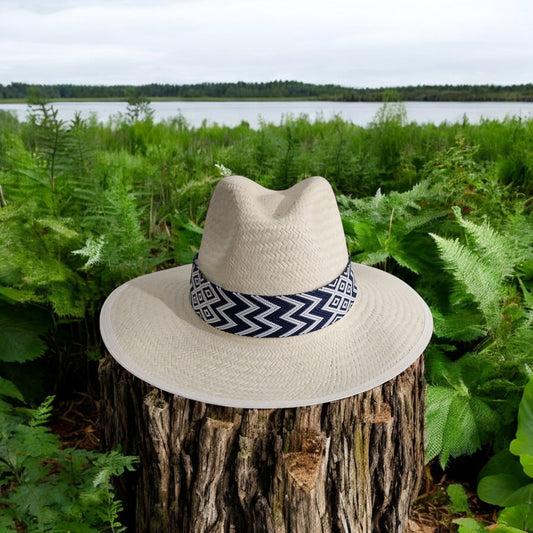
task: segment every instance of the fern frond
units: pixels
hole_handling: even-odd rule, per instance
[[[176,209],[183,214],[187,213],[187,216],[196,222],[199,222],[198,217],[198,212],[206,208],[210,197],[214,188],[221,178],[220,176],[204,176],[193,180],[183,181],[176,189],[174,195],[174,204]]]
[[[406,230],[410,231],[426,226],[432,222],[438,219],[442,218],[447,215],[446,211],[440,210],[429,210],[419,214],[417,216],[408,218],[405,223]]]
[[[105,243],[105,235],[101,235],[96,239],[90,237],[87,239],[84,247],[80,249],[74,250],[71,253],[75,255],[79,255],[83,257],[87,258],[86,262],[82,268],[82,269],[86,270],[90,267],[102,262],[102,249]]]
[[[449,411],[454,392],[452,388],[437,386],[428,386],[426,396],[426,431],[425,435],[426,439],[425,447],[426,451],[426,461],[428,462],[432,460],[440,454],[443,448],[444,434]]]
[[[456,239],[449,239],[430,233],[431,237],[435,240],[441,256],[446,266],[452,274],[456,281],[460,283],[464,291],[470,295],[477,304],[487,323],[491,327],[496,327],[501,319],[501,314],[499,308],[499,303],[503,293],[499,269],[494,267],[490,262],[483,261],[477,254],[462,244]]]
[[[513,244],[510,238],[497,232],[486,222],[480,225],[476,224],[462,216],[459,208],[456,205],[453,210],[457,220],[474,242],[477,250],[482,257],[491,263],[492,269],[499,274],[500,280],[511,276],[518,262],[521,258],[516,247]]]
[[[52,404],[56,396],[48,396],[34,411],[31,419],[29,422],[29,427],[35,427],[42,426],[47,423],[51,415],[53,409]]]
[[[109,485],[108,484],[112,476],[120,476],[125,470],[132,471],[135,469],[135,465],[139,460],[133,456],[124,456],[116,450],[113,450],[105,454],[99,455],[94,464],[95,475],[94,476],[92,482],[93,487],[96,488]]]
[[[48,397],[37,409],[12,407],[0,400],[0,452],[3,459],[0,463],[0,476],[2,480],[2,512],[0,516],[0,530],[11,530],[15,519],[33,531],[69,531],[83,533],[98,531],[124,531],[124,527],[120,524],[119,515],[122,508],[120,501],[116,500],[110,478],[121,474],[126,470],[133,470],[138,458],[130,456],[121,456],[118,451],[103,453],[62,447],[59,437],[50,431],[46,424],[49,420],[53,397]],[[6,514],[11,520],[3,520]],[[98,483],[92,483],[99,477]]]
[[[437,308],[432,308],[432,313],[434,321],[434,332],[437,337],[449,339],[456,341],[472,341],[481,337],[487,333],[487,329],[483,324],[483,318],[479,313],[473,312],[469,309],[454,309],[454,312],[444,316]]]
[[[499,419],[496,413],[481,399],[472,395],[463,387],[459,389],[453,387],[437,386],[428,386],[427,393],[426,426],[426,460],[429,461],[438,456],[440,464],[444,469],[450,457],[455,457],[466,454],[471,454],[478,450],[487,440],[489,434],[496,428]]]
[[[41,218],[36,220],[36,223],[42,228],[46,228],[58,234],[62,238],[68,240],[76,239],[79,235],[76,231],[68,227],[68,224],[72,224],[72,219],[65,219]]]

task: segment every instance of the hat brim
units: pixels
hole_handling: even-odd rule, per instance
[[[433,329],[432,313],[420,296],[402,280],[373,267],[352,263],[358,291],[355,302],[348,314],[333,325],[315,332],[288,338],[258,338],[244,337],[220,331],[202,321],[190,306],[189,291],[190,265],[173,268],[136,278],[115,289],[104,303],[100,318],[101,333],[108,352],[129,372],[152,385],[174,394],[208,403],[239,408],[286,408],[329,402],[357,394],[378,386],[396,376],[411,365],[422,353],[429,342]]]

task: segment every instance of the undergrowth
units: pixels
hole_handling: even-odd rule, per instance
[[[283,189],[310,175],[324,175],[336,192],[351,258],[389,271],[412,285],[431,306],[436,334],[427,350],[427,461],[437,461],[445,469],[451,459],[481,451],[506,449],[513,436],[520,399],[533,369],[532,328],[533,228],[530,215],[533,177],[533,121],[513,119],[433,126],[408,123],[400,104],[387,104],[367,129],[339,119],[309,121],[308,117],[286,117],[281,124],[263,123],[257,131],[244,124],[233,128],[217,125],[192,128],[180,117],[155,124],[147,101],[131,102],[127,115],[103,124],[77,117],[68,123],[59,120],[52,106],[42,103],[31,108],[28,121],[20,123],[9,114],[0,112],[0,381],[4,398],[0,406],[2,434],[2,507],[9,510],[10,528],[18,521],[46,530],[45,521],[66,512],[72,524],[87,512],[102,531],[111,531],[120,507],[113,498],[109,478],[134,465],[131,457],[63,449],[46,427],[47,396],[69,395],[73,388],[86,388],[103,349],[98,330],[98,312],[105,296],[126,279],[166,267],[190,263],[199,245],[209,200],[216,183],[229,172],[245,175],[270,188]],[[22,493],[32,490],[39,503],[23,504]]]
[[[125,470],[133,470],[137,458],[122,455],[116,451],[105,453],[62,447],[58,436],[50,432],[46,425],[50,419],[53,397],[48,397],[37,408],[15,407],[0,398],[0,531],[50,531],[65,533],[107,532],[118,533],[125,530],[120,521],[121,503],[115,496],[111,481],[112,477],[121,475]],[[1,396],[22,399],[15,387],[4,381]]]

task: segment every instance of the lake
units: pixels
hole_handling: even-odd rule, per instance
[[[183,101],[161,102],[156,101],[150,104],[155,113],[154,117],[156,121],[173,118],[182,115],[190,126],[199,127],[204,120],[209,124],[217,123],[221,125],[236,126],[245,120],[255,129],[263,122],[278,124],[290,116],[295,117],[306,115],[311,121],[319,118],[328,119],[338,116],[344,120],[362,126],[369,125],[382,103],[355,102],[289,101],[232,101],[212,102]],[[443,122],[455,123],[462,122],[465,115],[471,123],[478,123],[481,119],[502,120],[509,117],[533,118],[533,102],[404,102],[409,122],[439,124]],[[120,113],[125,114],[127,106],[126,102],[56,102],[52,104],[58,111],[60,119],[71,120],[76,112],[80,112],[83,118],[87,118],[93,113],[101,123]],[[27,104],[0,104],[0,109],[13,111],[23,121],[28,109]]]

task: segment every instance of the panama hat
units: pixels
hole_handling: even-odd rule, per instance
[[[430,310],[420,296],[403,281],[381,270],[350,261],[336,199],[328,181],[320,177],[311,177],[284,191],[271,191],[244,177],[230,175],[219,182],[210,201],[199,251],[193,263],[137,277],[114,290],[105,301],[100,316],[101,333],[108,351],[129,372],[156,387],[187,398],[224,406],[247,408],[287,408],[329,402],[371,389],[393,378],[407,368],[422,354],[432,335],[433,325]]]

